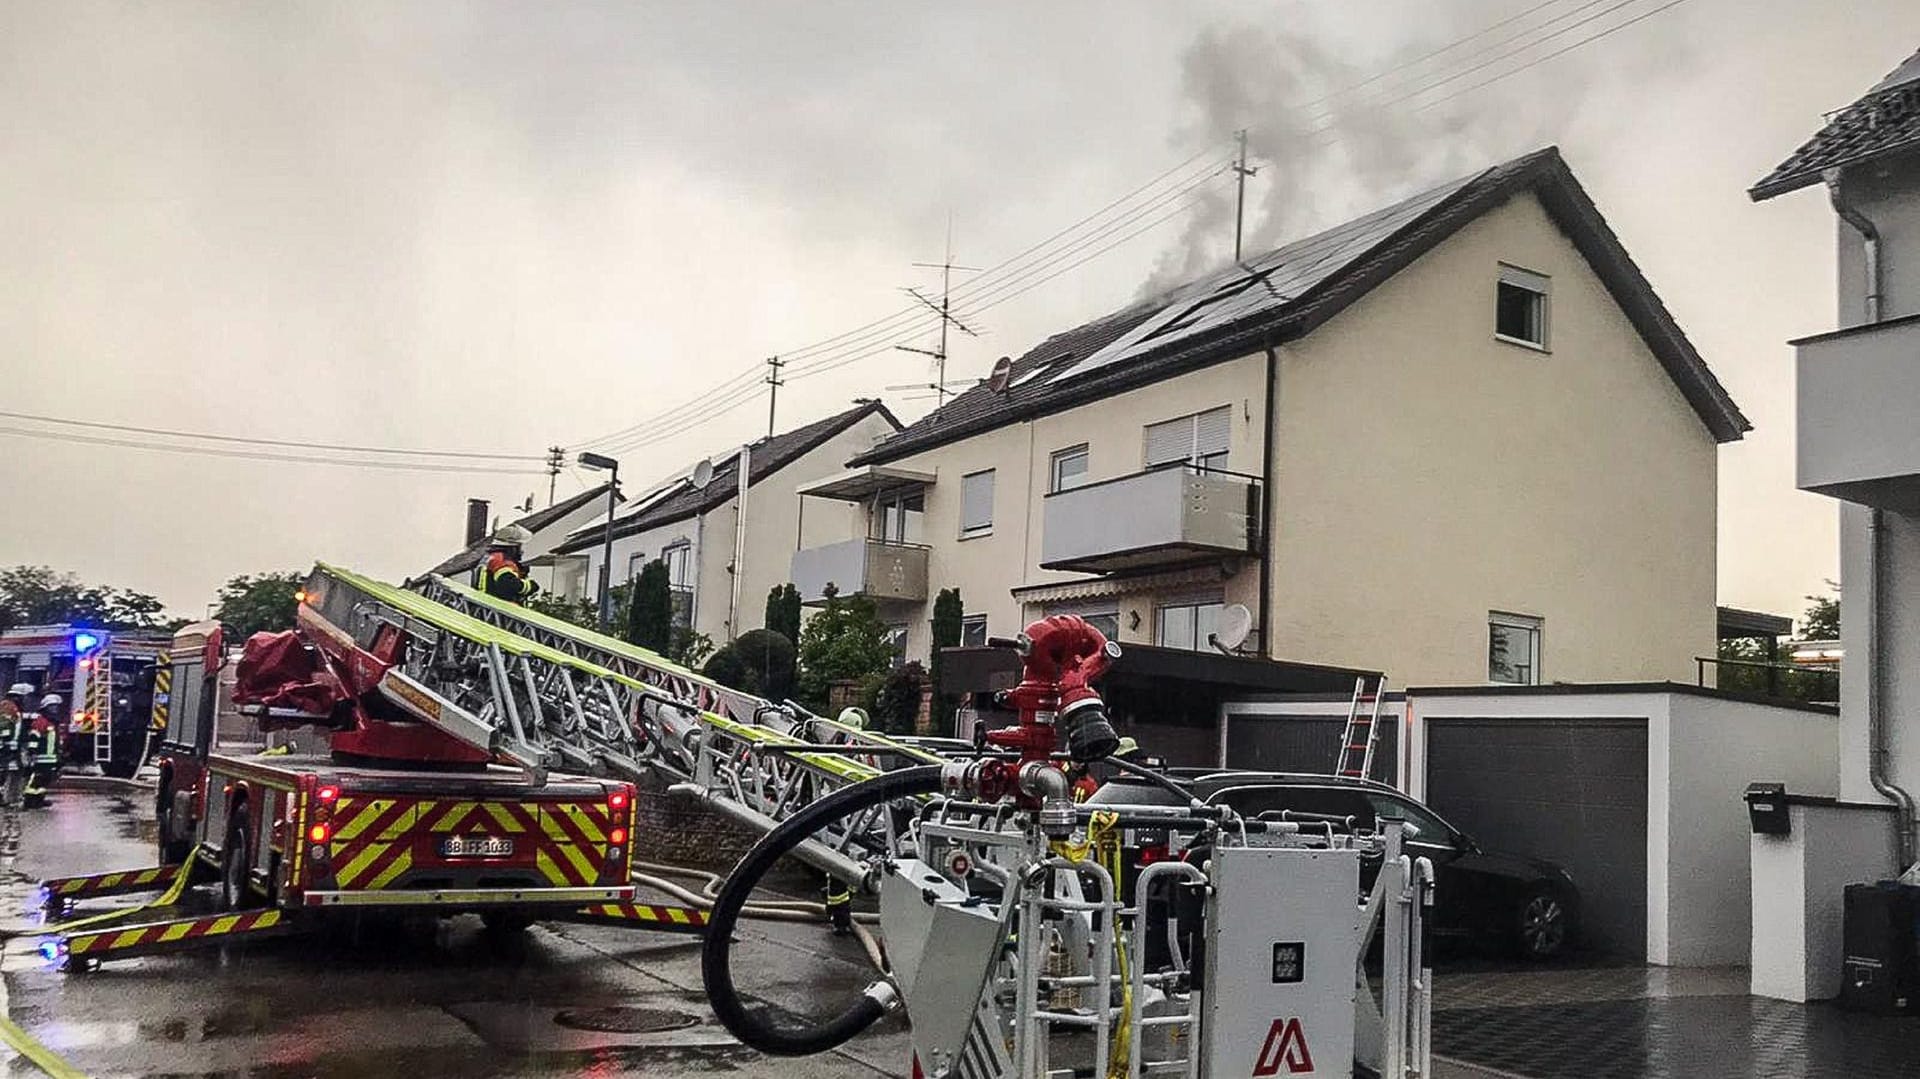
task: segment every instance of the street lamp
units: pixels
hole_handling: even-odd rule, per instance
[[[611,619],[611,598],[610,583],[613,529],[617,491],[619,462],[613,458],[590,452],[581,452],[576,461],[583,467],[592,470],[609,472],[607,513],[603,531],[603,557],[599,576],[598,625],[601,632],[608,633]]]

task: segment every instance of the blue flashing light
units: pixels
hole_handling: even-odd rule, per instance
[[[76,654],[84,655],[96,649],[101,643],[99,635],[89,631],[78,631],[73,636],[73,644]]]
[[[47,963],[57,963],[62,957],[64,950],[59,941],[50,939],[42,942],[39,948],[39,953]]]

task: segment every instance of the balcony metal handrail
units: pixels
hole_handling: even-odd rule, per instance
[[[879,537],[863,537],[865,542],[884,546],[904,549],[931,550],[932,544],[892,540]],[[820,546],[832,546],[835,544],[821,544]],[[804,550],[809,550],[814,548],[798,548]],[[846,541],[834,541],[837,543]]]
[[[1725,667],[1766,671],[1766,696],[1788,699],[1830,701],[1838,698],[1840,671],[1831,669],[1816,668],[1798,664],[1696,656],[1696,685],[1708,687],[1706,679],[1707,667],[1710,663],[1716,667],[1715,688],[1730,688],[1719,685],[1718,668]],[[1830,684],[1833,694],[1811,697],[1801,697],[1783,691],[1783,675],[1810,681],[1811,688],[1817,692]]]
[[[1065,495],[1138,478],[1147,475],[1179,469],[1202,475],[1216,475],[1246,480],[1257,488],[1261,484],[1261,478],[1255,475],[1183,460],[1147,467],[1136,472],[1048,492],[1042,498],[1049,498]]]

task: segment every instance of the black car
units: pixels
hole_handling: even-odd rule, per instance
[[[1247,818],[1278,810],[1353,819],[1355,830],[1374,831],[1380,818],[1400,818],[1408,823],[1407,853],[1431,859],[1437,877],[1433,926],[1435,934],[1469,937],[1508,946],[1529,959],[1544,960],[1561,954],[1572,943],[1578,924],[1579,894],[1570,876],[1562,867],[1548,861],[1487,850],[1419,802],[1385,784],[1332,776],[1249,772],[1216,772],[1173,777],[1203,802],[1228,805]],[[1090,800],[1090,804],[1177,804],[1171,792],[1131,777],[1106,784]],[[1167,850],[1164,835],[1143,831],[1129,834],[1128,866],[1133,868],[1180,852]],[[1370,889],[1379,867],[1377,858],[1362,862],[1362,888]]]

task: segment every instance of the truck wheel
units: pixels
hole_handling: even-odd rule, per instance
[[[221,853],[219,908],[224,911],[242,910],[254,905],[254,897],[248,881],[248,853],[250,830],[244,817],[245,803],[239,803],[232,809],[236,817],[229,829],[226,841]]]
[[[158,855],[160,863],[166,865],[176,865],[182,863],[188,856],[191,850],[191,844],[176,837],[174,795],[169,778],[159,784],[156,794],[156,818]]]

